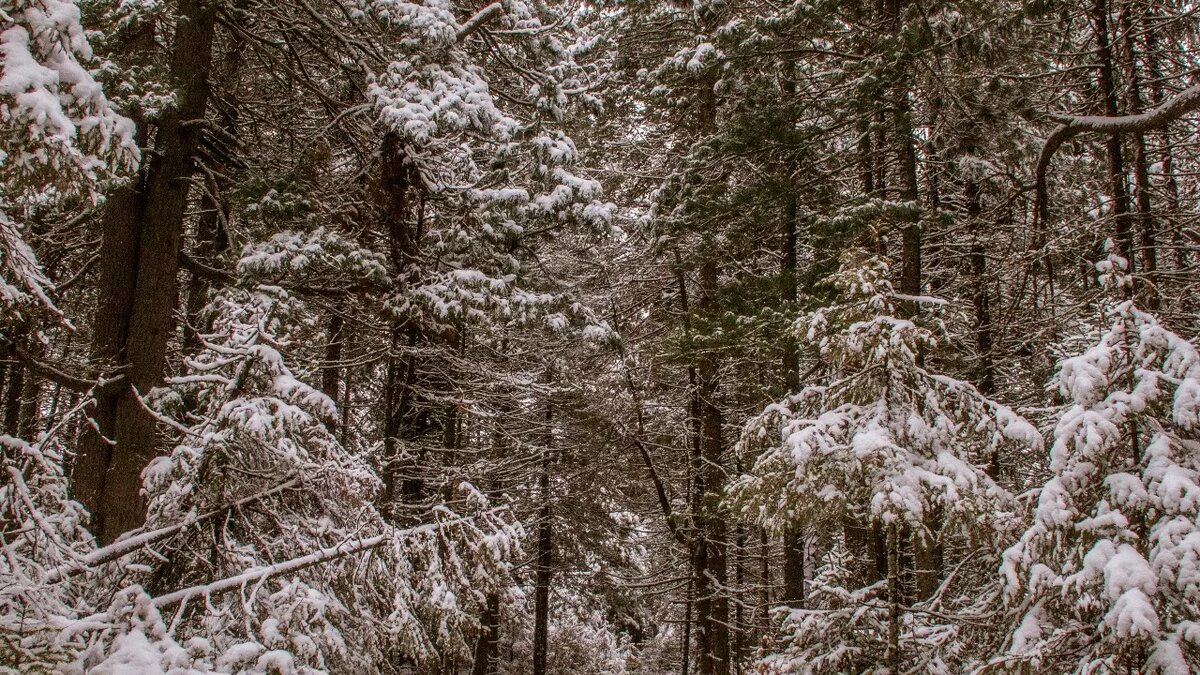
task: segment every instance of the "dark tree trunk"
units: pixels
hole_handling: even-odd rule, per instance
[[[132,387],[115,396],[96,400],[95,418],[101,432],[111,443],[93,433],[85,437],[74,483],[75,494],[92,513],[91,529],[106,544],[124,532],[140,526],[145,517],[145,504],[141,492],[141,471],[157,452],[156,424],[137,398],[161,382],[178,299],[178,270],[188,192],[207,107],[216,9],[214,4],[200,0],[181,0],[170,64],[170,77],[179,104],[161,117],[140,190],[125,187],[109,198],[104,215],[99,294],[102,302],[97,311],[92,354],[97,362],[121,365]]]
[[[215,257],[227,251],[230,245],[227,228],[231,205],[214,177],[209,176],[205,183],[207,191],[202,202],[204,209],[196,221],[196,242],[192,255],[201,262],[211,265]],[[219,128],[231,139],[238,136],[239,102],[237,96],[247,40],[241,31],[233,31],[230,36],[230,46],[220,65],[217,84],[224,96],[216,101]],[[209,299],[210,281],[193,272],[189,277],[186,296],[187,328],[184,339],[184,354],[194,354],[200,350],[199,333],[207,332],[210,328],[202,319],[202,312]],[[225,169],[233,166],[233,149],[226,139],[221,139],[210,152],[221,155],[215,158]],[[238,10],[242,9],[248,0],[237,0]]]
[[[784,544],[783,578],[784,582],[784,592],[783,603],[795,608],[801,608],[805,606],[806,591],[805,562],[805,537],[801,531],[796,530],[785,537]]]
[[[499,596],[494,593],[488,595],[484,612],[480,620],[481,626],[481,632],[477,639],[474,651],[474,658],[471,675],[494,675],[498,661],[499,629],[500,613]]]
[[[1121,138],[1120,133],[1113,133],[1106,138],[1107,171],[1115,226],[1116,242],[1119,248],[1119,254],[1127,260],[1130,274],[1136,270],[1136,252]],[[1119,116],[1119,111],[1114,62],[1109,33],[1107,0],[1095,0],[1092,8],[1094,33],[1097,43],[1098,86],[1102,99],[1104,116]]]
[[[914,143],[907,87],[897,87],[894,99],[895,117],[893,121],[898,164],[900,199],[913,205],[914,212],[902,229],[902,267],[899,287],[902,294],[920,295],[922,283],[922,240],[916,151]],[[909,302],[911,312],[917,309]]]
[[[699,359],[698,373],[701,409],[701,457],[700,477],[702,500],[698,516],[699,536],[697,563],[697,610],[699,669],[700,675],[728,675],[730,671],[729,628],[729,601],[727,593],[727,526],[723,514],[716,503],[724,485],[722,433],[722,412],[717,402],[718,378],[718,361],[711,351],[706,351]],[[711,252],[706,252],[706,259],[701,263],[699,310],[709,316],[714,316],[718,287],[718,269]]]
[[[413,414],[415,379],[418,365],[415,350],[419,337],[417,327],[406,320],[394,319],[391,323],[384,398],[384,437],[385,450],[381,472],[384,483],[385,512],[391,512],[399,498],[415,502],[423,491],[423,483],[416,475],[417,468],[412,461],[400,462],[400,443],[408,437],[407,425]],[[390,269],[395,287],[403,289],[417,253],[419,224],[414,216],[413,201],[414,176],[412,167],[408,165],[403,142],[397,134],[388,131],[381,142],[380,169],[377,191],[379,217],[387,238]]]
[[[43,380],[34,373],[30,372],[24,376],[20,392],[20,407],[16,427],[16,435],[21,438],[32,439],[38,425],[42,392]],[[45,345],[40,341],[35,339],[29,341],[29,351],[36,358],[41,358],[45,352]]]
[[[327,339],[321,378],[321,388],[323,393],[336,403],[339,401],[342,356],[344,341],[345,322],[341,315],[331,311],[327,331]]]
[[[972,298],[975,317],[975,346],[978,360],[976,382],[982,394],[989,396],[995,394],[996,387],[993,351],[993,329],[988,288],[986,248],[984,242],[986,235],[981,217],[982,213],[982,202],[978,183],[972,178],[966,180],[965,189],[966,209],[971,235],[971,246],[969,256],[972,287]],[[1002,467],[998,449],[994,450],[987,468],[989,475],[998,479]]]
[[[541,466],[538,478],[541,505],[539,511],[537,534],[538,549],[535,564],[535,612],[533,650],[533,675],[547,675],[549,606],[552,572],[553,553],[552,546],[552,512],[549,474],[551,445],[553,441],[552,425],[553,421],[553,407],[547,403],[545,421],[547,425],[545,446],[542,450]]]
[[[1135,133],[1133,137],[1134,201],[1140,238],[1141,265],[1148,283],[1144,289],[1148,308],[1158,309],[1161,301],[1158,279],[1157,227],[1152,210],[1152,201],[1145,133]],[[1127,103],[1127,114],[1134,115],[1144,112],[1141,80],[1138,63],[1139,53],[1136,42],[1135,28],[1145,27],[1144,21],[1135,21],[1131,14],[1133,8],[1129,3],[1122,5],[1119,22],[1124,42],[1126,62],[1126,76],[1128,88]],[[1151,33],[1154,29],[1148,29],[1145,33]]]
[[[798,232],[796,196],[789,194],[785,215],[782,271],[782,305],[790,315],[795,308],[798,290]],[[804,600],[804,536],[802,528],[796,527],[786,534],[783,541],[784,561],[783,567],[784,585],[784,602],[794,607],[802,607]],[[784,384],[787,394],[796,393],[801,389],[798,346],[795,338],[789,334],[784,338],[783,355]],[[869,183],[870,175],[867,171],[866,176]]]
[[[3,418],[4,424],[3,429],[6,434],[19,437],[19,429],[21,402],[21,395],[24,388],[25,368],[15,361],[10,365],[7,381],[7,387],[4,393],[4,414]]]

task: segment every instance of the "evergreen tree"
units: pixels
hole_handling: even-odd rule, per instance
[[[1003,572],[1015,621],[998,664],[1026,663],[1041,671],[1095,672],[1128,669],[1145,672],[1192,673],[1200,662],[1193,634],[1197,614],[1195,569],[1197,513],[1197,426],[1200,356],[1194,346],[1127,299],[1105,305],[1099,339],[1083,353],[1062,360],[1051,386],[1068,401],[1057,414],[1050,454],[1051,477],[1038,491],[1031,523],[1018,542],[1004,552]],[[1130,280],[1125,259],[1113,255],[1100,266],[1107,280],[1128,292]]]
[[[842,267],[831,279],[840,302],[806,315],[796,323],[803,342],[818,350],[826,384],[807,386],[748,422],[739,450],[763,454],[752,460],[751,471],[730,489],[741,514],[776,530],[803,524],[806,534],[835,542],[831,556],[823,558],[804,608],[791,610],[785,625],[786,651],[765,661],[785,672],[795,663],[820,672],[860,671],[879,661],[892,671],[956,672],[980,646],[964,617],[986,613],[988,582],[973,575],[971,552],[1012,528],[1014,498],[985,472],[989,460],[1007,444],[1040,445],[1041,437],[1029,423],[1006,407],[983,396],[969,383],[932,372],[926,366],[938,346],[939,323],[929,318],[897,319],[903,302],[937,305],[938,300],[897,295],[888,279],[888,265],[878,257],[854,250],[844,255]],[[855,538],[874,539],[875,560],[854,561]],[[944,557],[966,574],[941,578]]]

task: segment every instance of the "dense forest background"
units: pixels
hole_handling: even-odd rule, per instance
[[[1193,673],[1200,660],[1200,4],[1171,0],[695,0],[688,2],[533,0],[0,0],[0,671],[38,673],[415,673],[431,675],[740,675],[748,673]]]

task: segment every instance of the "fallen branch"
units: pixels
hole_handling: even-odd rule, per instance
[[[265,567],[255,569],[205,585],[191,587],[153,598],[153,604],[160,609],[181,603],[198,596],[209,597],[241,588],[248,584],[264,580],[274,576],[296,572],[329,560],[375,548],[387,541],[389,535],[379,535],[353,542],[344,542],[336,546],[321,549],[310,554]]]
[[[165,539],[187,528],[231,511],[274,495],[299,484],[299,478],[293,478],[273,488],[245,497],[203,514],[188,518],[177,524],[138,534],[93,551],[79,560],[64,564],[49,571],[46,577],[46,583],[54,583],[85,572],[99,565],[116,560],[145,546]]]

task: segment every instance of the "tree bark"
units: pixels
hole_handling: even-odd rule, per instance
[[[499,629],[500,614],[499,595],[492,593],[487,596],[485,609],[481,619],[481,631],[476,641],[471,675],[494,675],[498,661]]]
[[[1156,224],[1152,210],[1152,199],[1148,163],[1146,138],[1144,132],[1135,132],[1132,136],[1133,152],[1134,200],[1140,245],[1140,262],[1148,283],[1143,288],[1149,309],[1158,309],[1161,302],[1157,272],[1158,266]],[[1132,115],[1142,114],[1144,107],[1138,63],[1138,51],[1134,32],[1136,23],[1130,15],[1133,10],[1129,3],[1124,3],[1118,17],[1125,48],[1128,113]],[[1143,26],[1145,22],[1137,21],[1137,27]]]
[[[901,671],[902,660],[899,640],[903,597],[902,573],[900,559],[900,541],[899,526],[895,523],[890,523],[887,527],[886,541],[887,559],[887,593],[889,613],[888,628],[888,644],[885,659],[890,675],[898,675]]]
[[[549,474],[551,445],[553,441],[552,425],[553,421],[553,406],[547,402],[545,420],[547,427],[538,480],[541,503],[539,514],[537,533],[538,548],[535,563],[535,614],[533,648],[533,675],[547,675],[549,605],[553,563],[552,514]]]
[[[782,305],[789,316],[795,309],[798,291],[798,232],[796,195],[792,193],[788,197],[785,213],[782,270]],[[784,601],[792,607],[802,607],[805,599],[805,579],[804,575],[805,539],[802,528],[797,526],[788,531],[783,540],[784,561],[783,566],[784,588]],[[796,340],[788,331],[783,340],[783,368],[786,393],[797,393],[800,389],[799,351]],[[869,170],[865,175],[870,179]]]
[[[806,562],[805,537],[801,530],[797,529],[785,536],[784,545],[783,577],[784,583],[784,603],[794,608],[805,608],[806,592],[806,574],[805,570]]]
[[[188,192],[209,97],[208,77],[211,65],[216,5],[204,0],[181,0],[170,62],[170,78],[178,103],[160,117],[153,147],[139,187],[122,188],[108,200],[104,215],[99,296],[102,300],[96,315],[93,357],[99,362],[117,364],[127,371],[130,387],[115,396],[98,397],[94,416],[101,434],[87,434],[75,475],[75,494],[92,512],[91,531],[105,544],[145,521],[145,505],[141,490],[141,471],[157,452],[156,425],[138,398],[161,382],[178,299],[178,270]]]
[[[1120,254],[1128,261],[1128,269],[1131,274],[1136,270],[1136,253],[1121,138],[1120,133],[1115,131],[1107,135],[1105,146],[1106,150],[1107,172],[1116,239]],[[1098,86],[1102,99],[1104,114],[1109,117],[1118,117],[1119,113],[1114,61],[1111,47],[1108,24],[1108,9],[1107,0],[1094,0],[1092,21],[1097,44]]]
[[[698,372],[701,410],[701,467],[700,476],[702,500],[698,520],[700,541],[697,546],[699,553],[696,566],[698,599],[697,608],[699,663],[699,675],[730,675],[729,630],[729,601],[726,588],[727,578],[727,525],[717,502],[723,489],[725,476],[722,464],[722,412],[716,400],[718,385],[718,361],[709,348],[699,357]],[[700,268],[700,293],[698,310],[710,316],[714,314],[718,288],[718,269],[712,252],[706,252]]]
[[[321,391],[337,404],[340,400],[341,365],[344,340],[345,322],[341,315],[335,312],[331,312],[327,329],[327,339],[324,357],[324,363],[321,369]]]

